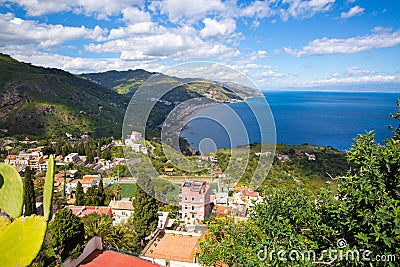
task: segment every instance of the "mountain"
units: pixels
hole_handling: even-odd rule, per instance
[[[107,88],[112,89],[117,92],[121,94],[128,94],[132,90],[136,89],[145,82],[149,78],[156,73],[140,69],[135,70],[121,71],[115,71],[115,70],[99,73],[91,73],[81,74],[80,76],[84,78],[99,84]]]
[[[202,96],[221,102],[230,102],[248,97],[252,97],[257,93],[253,90],[233,83],[224,83],[192,78],[180,78],[166,75],[159,73],[146,71],[141,69],[136,70],[118,71],[110,71],[99,73],[91,73],[81,74],[80,76],[98,84],[113,90],[121,94],[132,97],[139,87],[142,86],[152,87],[153,85],[151,80],[147,80],[153,77],[153,82],[156,81],[159,83],[175,85],[180,85],[181,92],[186,91],[186,96],[190,92],[194,93],[198,96]],[[174,93],[175,98],[167,99],[163,98],[163,100],[174,102],[175,101],[182,101],[181,97],[186,98],[184,95],[180,96]],[[155,76],[159,76],[158,78],[154,79]]]
[[[5,54],[0,54],[0,130],[7,131],[9,135],[29,135],[41,137],[57,137],[64,136],[68,133],[77,136],[87,133],[95,137],[108,136],[121,137],[122,125],[125,111],[131,98],[141,85],[145,89],[142,98],[148,100],[152,99],[156,92],[162,88],[174,88],[162,97],[155,105],[151,112],[147,121],[148,137],[159,136],[164,120],[175,106],[192,98],[205,97],[212,102],[228,102],[239,101],[243,98],[254,96],[254,91],[236,84],[223,84],[200,79],[180,78],[165,75],[144,70],[112,71],[75,75],[59,69],[40,67],[18,61]]]
[[[0,54],[0,128],[8,130],[9,135],[27,134],[36,136],[47,137],[63,136],[67,133],[78,135],[85,133],[89,133],[95,136],[121,136],[121,126],[125,109],[128,103],[128,98],[86,79],[58,69],[38,67],[30,64],[20,62],[7,55]]]

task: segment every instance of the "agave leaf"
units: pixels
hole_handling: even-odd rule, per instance
[[[43,199],[44,217],[46,221],[49,221],[51,217],[52,205],[53,190],[54,184],[54,156],[50,155],[48,162],[46,175],[44,189],[43,195]]]
[[[47,224],[44,218],[34,215],[27,217],[20,217],[16,219],[3,230],[0,234],[1,266],[28,266],[35,258],[39,252],[43,242],[47,226]]]
[[[22,213],[23,201],[23,185],[22,180],[19,174],[16,169],[12,166],[7,164],[2,164],[0,167],[0,173],[3,178],[3,184],[0,190],[0,208],[13,218],[19,217]]]

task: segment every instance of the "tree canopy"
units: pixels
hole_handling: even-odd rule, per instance
[[[52,241],[53,247],[61,257],[63,261],[70,256],[74,258],[80,255],[83,250],[85,241],[85,232],[84,225],[81,219],[73,214],[71,210],[64,208],[57,212],[54,220],[50,225],[50,232],[52,237]]]

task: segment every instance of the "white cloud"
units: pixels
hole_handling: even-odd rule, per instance
[[[253,51],[250,58],[251,61],[260,60],[258,59],[266,58],[267,56],[267,51],[263,50],[259,50],[257,51]]]
[[[349,67],[344,73],[336,73],[332,74],[332,77],[347,77],[364,76],[374,74],[376,73],[376,71],[368,70],[364,70],[362,69],[358,66],[351,66],[353,67]]]
[[[71,11],[78,14],[84,14],[89,16],[94,15],[100,19],[104,19],[110,16],[120,14],[121,10],[141,1],[135,0],[100,0],[102,1],[94,0],[56,0],[58,1],[50,0],[1,0],[0,3],[10,2],[18,4],[24,8],[29,16],[39,16],[52,13],[67,12]]]
[[[206,42],[201,39],[193,28],[186,26],[178,28],[165,28],[161,27],[157,28],[158,33],[152,33],[140,35],[127,34],[125,30],[121,29],[121,33],[112,30],[109,37],[128,36],[125,38],[112,40],[99,44],[94,43],[84,47],[89,52],[101,53],[108,52],[121,52],[121,58],[131,60],[145,60],[166,59],[167,57],[174,60],[187,60],[192,58],[201,59],[212,57],[234,56],[238,54],[238,51],[225,45],[220,43]]]
[[[287,9],[281,8],[280,11],[281,18],[285,21],[291,17],[296,18],[305,18],[310,17],[318,13],[327,11],[331,9],[335,1],[336,0],[312,0],[308,1],[298,0],[282,0],[282,4],[285,5],[287,4],[289,6]]]
[[[108,39],[118,39],[128,37],[134,35],[141,35],[160,34],[164,32],[165,32],[165,28],[161,27],[156,24],[152,22],[140,22],[142,23],[132,24],[125,27],[120,27],[115,29],[111,29],[109,34]]]
[[[203,22],[205,26],[200,32],[201,37],[205,38],[212,37],[221,37],[229,35],[235,32],[236,28],[236,21],[232,19],[227,19],[220,21],[215,20],[213,19],[207,18],[203,20]]]
[[[343,84],[352,84],[371,83],[375,83],[396,82],[400,82],[400,76],[392,75],[374,75],[376,76],[372,76],[350,77],[343,78],[331,77],[333,78],[315,80],[305,83],[304,85],[314,86],[317,85]]]
[[[122,10],[123,19],[127,21],[132,24],[143,23],[150,23],[151,21],[151,17],[150,13],[147,12],[139,9],[135,7],[127,7]]]
[[[287,53],[299,57],[316,55],[339,54],[345,54],[356,53],[369,50],[376,48],[383,48],[395,46],[400,45],[400,31],[392,32],[387,29],[377,27],[372,30],[373,34],[361,36],[354,37],[346,39],[327,39],[329,38],[316,39],[308,43],[308,45],[299,50],[284,47],[284,51]]]
[[[363,13],[365,9],[359,6],[355,6],[353,7],[347,12],[342,12],[341,14],[341,18],[343,19],[347,19],[356,15],[360,15],[363,14]]]
[[[276,10],[270,8],[270,1],[255,1],[250,5],[246,7],[243,7],[240,11],[240,16],[245,17],[253,17],[259,19],[265,18],[276,14]]]
[[[193,23],[206,17],[206,15],[218,11],[220,12],[225,10],[226,6],[219,0],[184,0],[186,1],[178,0],[167,0],[160,2],[154,2],[150,8],[153,10],[159,10],[161,14],[165,14],[168,15],[170,21],[174,23],[185,22]]]
[[[29,20],[24,20],[15,17],[11,14],[6,14],[4,15],[0,14],[0,45],[21,44],[28,44],[32,43],[39,44],[40,47],[49,47],[61,44],[64,42],[72,40],[85,39],[100,40],[107,31],[97,26],[93,29],[89,29],[83,26],[81,27],[71,27],[60,25],[39,24],[35,21]]]

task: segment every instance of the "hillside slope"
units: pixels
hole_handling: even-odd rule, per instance
[[[131,97],[135,93],[138,88],[144,84],[149,87],[153,85],[148,79],[155,76],[159,76],[160,77],[152,80],[166,84],[181,84],[179,88],[182,95],[174,93],[174,98],[163,98],[163,100],[174,102],[175,101],[181,101],[187,98],[191,93],[195,93],[198,96],[202,96],[221,102],[230,102],[242,99],[248,97],[254,97],[257,93],[251,89],[233,83],[225,84],[201,79],[181,78],[165,75],[160,73],[150,72],[140,69],[135,70],[119,71],[110,71],[99,73],[91,73],[81,74],[80,76],[124,95]],[[238,95],[233,90],[240,93]]]
[[[10,135],[25,134],[50,137],[61,136],[67,133],[78,135],[85,133],[90,133],[95,136],[121,136],[121,125],[125,109],[129,99],[124,96],[88,80],[61,70],[33,66],[29,64],[20,62],[4,54],[0,54],[0,128],[7,129]]]

